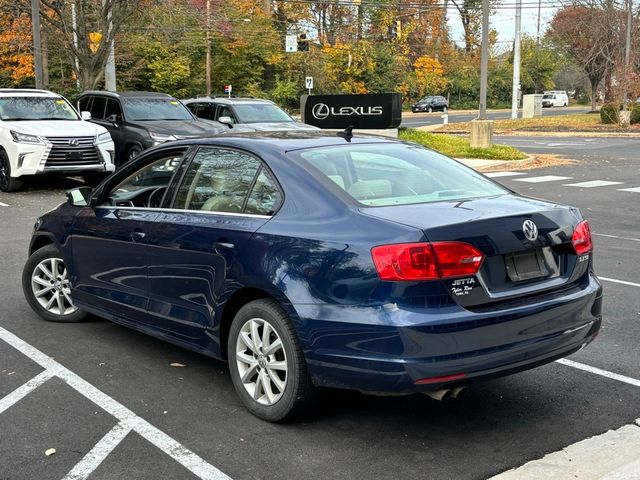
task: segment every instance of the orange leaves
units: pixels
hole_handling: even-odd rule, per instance
[[[6,75],[17,85],[26,79],[34,77],[33,55],[30,53],[32,40],[31,31],[31,24],[29,16],[25,14],[14,17],[5,14],[0,20],[0,73]]]

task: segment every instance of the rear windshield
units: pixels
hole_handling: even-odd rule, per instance
[[[361,204],[369,206],[386,206],[470,199],[505,194],[509,191],[465,166],[458,163],[447,157],[419,146],[399,143],[390,144],[359,144],[295,151],[290,154],[322,174],[327,180],[332,182]]]
[[[26,96],[24,97],[10,97],[0,98],[0,119],[4,121],[48,120],[79,120],[78,115],[70,104],[63,97],[46,97]]]
[[[126,117],[129,121],[171,120],[192,120],[193,118],[191,113],[182,103],[175,99],[171,98],[132,98],[123,100],[123,104]]]

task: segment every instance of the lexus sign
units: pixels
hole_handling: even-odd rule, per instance
[[[333,129],[342,129],[351,126],[358,129],[383,129],[399,127],[401,120],[401,95],[397,93],[388,94],[338,95],[305,95],[301,99],[302,122],[322,128]]]

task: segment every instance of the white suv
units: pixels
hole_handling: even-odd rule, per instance
[[[7,192],[20,190],[25,176],[52,173],[82,175],[88,183],[93,183],[114,170],[114,144],[108,131],[103,127],[85,120],[85,113],[81,116],[65,98],[49,91],[29,89],[0,89],[0,190]]]

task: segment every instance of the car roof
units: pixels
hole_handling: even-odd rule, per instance
[[[204,97],[200,97],[184,100],[185,103],[204,102],[213,102],[223,104],[227,104],[231,105],[236,104],[275,104],[271,101],[266,99],[261,99],[250,97],[230,97],[232,98],[214,96],[212,97],[206,96]]]
[[[274,131],[268,132],[228,133],[216,136],[196,138],[171,142],[173,146],[184,145],[210,145],[226,146],[253,151],[258,153],[267,149],[281,153],[312,148],[357,144],[406,143],[393,138],[373,135],[357,134],[347,139],[335,132],[321,131]]]
[[[98,95],[107,96],[115,98],[174,98],[168,94],[158,92],[138,91],[124,91],[120,92],[110,91],[84,91],[77,97],[81,97],[89,95]]]
[[[26,96],[43,97],[61,97],[61,95],[50,91],[37,89],[18,89],[4,88],[0,88],[0,97],[14,97],[18,96],[22,97]]]

